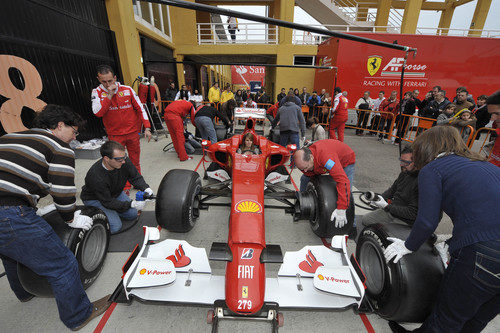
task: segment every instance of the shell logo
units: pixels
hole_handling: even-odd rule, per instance
[[[144,275],[146,273],[146,269],[144,267],[141,271],[140,269],[140,273],[139,271],[140,275]]]
[[[319,280],[323,281],[324,279],[323,275],[319,274],[318,277]]]
[[[250,200],[245,200],[238,202],[235,206],[235,210],[236,212],[247,213],[260,213],[262,212],[262,208],[260,204],[254,201]]]

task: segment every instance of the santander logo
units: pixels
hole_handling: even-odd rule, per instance
[[[322,262],[317,261],[311,250],[308,250],[308,252],[306,255],[306,260],[300,262],[299,267],[302,271],[309,273],[314,274],[318,267],[324,266]]]

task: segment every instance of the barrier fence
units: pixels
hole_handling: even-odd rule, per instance
[[[399,115],[390,112],[356,109],[349,109],[356,111],[358,117],[356,125],[346,124],[346,128],[350,128],[360,131],[366,131],[370,133],[381,135],[390,140],[394,137],[406,142],[412,143],[419,134],[435,125],[436,119],[405,114]],[[493,143],[492,136],[495,131],[494,129],[485,127],[475,130],[472,126],[468,125],[462,128],[460,132],[467,146],[471,151],[475,151],[489,158],[491,154],[491,148]],[[329,128],[329,121],[331,114],[331,106],[318,106],[310,107],[303,104],[302,111],[305,120],[313,116],[318,118],[318,123],[324,127],[328,133]],[[164,108],[173,101],[160,100],[160,111],[163,113]],[[257,108],[262,108],[267,109],[274,104],[268,103],[257,103]],[[204,105],[213,105],[218,109],[221,103],[211,103],[207,101],[202,101]],[[220,124],[220,120],[216,117],[216,124]],[[469,132],[464,135],[465,131]]]

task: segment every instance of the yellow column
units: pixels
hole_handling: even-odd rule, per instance
[[[478,0],[470,27],[470,29],[475,29],[482,30],[480,31],[469,31],[469,36],[480,36],[485,23],[490,7],[492,0]]]
[[[184,64],[177,63],[176,66],[177,73],[178,85],[179,88],[183,85],[185,84],[184,65]],[[176,54],[174,51],[174,57],[175,57],[177,61],[183,61],[184,59],[184,55],[182,55]]]
[[[423,0],[407,0],[406,3],[402,22],[401,27],[401,33],[414,34],[416,31],[420,11],[422,7]]]
[[[384,27],[388,25],[388,21],[390,12],[391,4],[391,0],[379,0],[378,4],[377,5],[377,11],[375,23],[375,26],[380,26]],[[376,28],[377,33],[378,32],[384,32],[388,29],[384,28]]]
[[[279,0],[279,12],[277,13],[278,17],[276,18],[290,22],[293,22],[294,16],[294,10],[295,0]],[[279,44],[292,44],[292,29],[281,27],[279,27]]]
[[[446,0],[445,5],[446,8],[442,11],[438,27],[438,34],[444,35],[448,34],[451,23],[452,18],[454,13],[455,7],[453,6],[454,0]]]
[[[197,12],[192,10],[171,6],[170,5],[169,9],[171,21],[173,43],[177,46],[178,45],[197,45],[197,25],[193,23],[197,22]],[[205,17],[201,14],[198,18],[202,19]],[[194,2],[194,0],[187,0],[191,2]],[[203,32],[207,34],[207,31]]]
[[[132,1],[112,0],[107,0],[105,2],[110,28],[115,34],[118,52],[124,83],[130,85],[138,75],[144,76],[143,67],[141,61],[141,50],[139,36],[135,26],[135,20],[133,10]]]

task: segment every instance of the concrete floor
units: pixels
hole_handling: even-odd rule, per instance
[[[151,332],[155,331],[202,332],[210,332],[211,327],[205,323],[208,308],[198,307],[155,305],[134,301],[131,305],[118,304],[104,328],[103,332]],[[345,142],[353,148],[357,156],[356,171],[354,186],[361,190],[383,191],[392,183],[399,173],[398,152],[397,146],[378,143],[375,137],[363,137],[355,136],[353,131],[348,130]],[[7,279],[4,277],[0,279],[0,332],[63,332],[67,330],[58,317],[56,305],[53,299],[36,298],[26,303],[18,302],[8,285]],[[282,332],[322,332],[326,331],[345,332],[362,332],[366,330],[359,316],[350,310],[341,312],[284,311],[285,323]],[[279,210],[266,210],[266,239],[268,243],[281,245],[283,251],[297,250],[306,245],[321,245],[321,240],[315,236],[305,222],[294,222],[290,216]],[[197,156],[191,161],[180,163],[174,151],[165,153],[161,150],[170,140],[161,135],[159,142],[142,142],[141,166],[145,178],[155,192],[163,175],[169,170],[175,168],[195,169],[201,157]],[[171,234],[163,229],[162,238],[184,239],[194,246],[209,248],[213,241],[227,242],[227,221],[229,214],[228,209],[223,207],[213,207],[208,211],[202,211],[201,216],[193,230],[185,234]],[[109,253],[102,272],[96,281],[87,291],[90,299],[94,300],[113,292],[122,277],[121,268],[130,253]],[[267,323],[251,321],[221,321],[220,332],[255,332],[260,330],[269,331],[271,326]],[[96,160],[76,160],[76,187],[81,188],[86,172]],[[390,332],[386,321],[375,315],[367,315],[376,332]],[[438,233],[451,233],[451,224],[449,218],[445,218],[438,227]],[[485,332],[500,332],[500,321],[499,316],[487,326]],[[268,276],[276,276],[279,265],[270,263],[266,268]],[[225,264],[211,262],[215,274],[223,274]],[[95,319],[80,332],[92,332],[98,324],[99,319]],[[297,184],[300,177],[300,171],[294,171],[292,175]],[[349,241],[349,251],[354,251],[356,243]],[[50,204],[50,198],[45,198],[40,205]],[[361,215],[366,212],[356,207],[356,214]],[[145,210],[154,210],[154,205],[150,203]],[[410,324],[409,328],[417,327]]]

